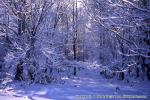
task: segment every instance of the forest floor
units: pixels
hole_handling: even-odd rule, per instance
[[[114,96],[139,96],[145,97],[147,98],[136,99],[138,98],[133,99],[121,98],[116,99],[119,100],[150,100],[150,82],[146,81],[139,81],[127,83],[128,82],[122,81],[108,80],[101,77],[97,71],[97,70],[92,69],[94,70],[85,70],[79,72],[81,73],[78,73],[78,77],[68,78],[63,78],[65,82],[64,84],[53,83],[44,85],[40,84],[25,84],[22,82],[11,82],[4,88],[0,88],[0,100],[111,100],[108,98],[102,98],[101,96],[109,95]]]

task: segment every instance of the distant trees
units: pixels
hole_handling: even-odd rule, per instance
[[[109,75],[105,75],[113,78],[116,74],[120,80],[123,80],[126,76],[124,72],[129,72],[128,75],[134,70],[137,77],[140,77],[140,73],[146,73],[149,79],[150,77],[150,68],[149,64],[150,60],[149,37],[149,26],[150,20],[149,16],[150,2],[147,0],[142,0],[138,1],[132,0],[33,0],[0,0],[0,37],[5,38],[0,41],[3,41],[7,50],[5,57],[2,57],[3,61],[5,58],[5,67],[9,68],[14,71],[14,78],[17,80],[27,80],[33,82],[50,82],[56,78],[53,77],[58,77],[56,74],[62,73],[69,70],[71,74],[76,76],[78,72],[77,66],[66,67],[70,66],[66,61],[85,61],[94,62],[108,67],[113,72]],[[82,1],[82,5],[78,6]],[[108,73],[104,71],[105,74],[109,74]]]
[[[2,31],[7,29],[9,31],[1,33],[6,33],[7,39],[9,42],[10,48],[8,48],[8,52],[5,58],[6,67],[10,67],[14,72],[14,78],[17,80],[28,80],[32,82],[45,82],[53,80],[53,75],[61,70],[60,65],[61,67],[65,57],[67,59],[73,58],[74,60],[78,60],[79,51],[79,47],[78,42],[79,44],[78,20],[78,16],[77,0],[72,1],[60,0],[34,0],[36,1],[28,0],[2,0],[0,5],[5,13],[2,12],[2,17],[8,16],[9,19],[6,19],[7,25],[6,23],[2,23],[3,19],[1,20],[0,25]],[[74,71],[74,74],[76,74],[76,67],[73,67]],[[73,54],[72,56],[72,52],[74,52]]]

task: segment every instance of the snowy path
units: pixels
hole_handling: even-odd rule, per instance
[[[131,84],[129,84],[121,82],[116,82],[109,80],[108,80],[101,78],[100,77],[96,72],[92,72],[92,71],[85,74],[81,74],[84,72],[80,72],[80,78],[77,77],[72,79],[66,79],[66,80],[65,84],[55,84],[43,85],[39,84],[29,85],[21,85],[21,83],[14,83],[5,89],[0,89],[0,100],[105,100],[103,99],[93,98],[88,98],[82,99],[84,98],[79,98],[76,96],[81,95],[91,96],[97,95],[95,96],[108,95],[145,95],[149,97],[150,97],[150,84],[148,83],[143,83],[145,82],[139,83],[141,82],[134,84],[136,85],[131,86]],[[116,99],[119,100],[150,100],[150,98],[146,98],[148,99]],[[111,100],[109,99],[105,99],[106,100]],[[115,89],[118,88],[117,90]]]

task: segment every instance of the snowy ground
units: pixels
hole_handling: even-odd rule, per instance
[[[24,85],[22,84],[24,83],[14,82],[10,84],[4,89],[0,89],[0,100],[104,100],[94,96],[111,95],[121,96],[124,95],[143,95],[148,97],[145,99],[116,99],[119,100],[150,100],[150,82],[144,82],[128,83],[120,81],[118,82],[119,81],[116,82],[112,80],[107,80],[100,77],[97,72],[93,70],[94,71],[89,70],[89,73],[87,70],[84,74],[85,71],[84,70],[79,73],[80,75],[80,77],[70,78],[72,79],[64,78],[66,83],[62,84],[55,84],[55,83],[44,85],[40,84]],[[79,95],[82,96],[87,96],[89,97],[79,97]],[[92,99],[90,96],[93,96]],[[109,99],[104,99],[107,100],[111,100]]]

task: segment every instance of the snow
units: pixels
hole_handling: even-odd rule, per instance
[[[61,79],[65,82],[63,83],[56,83],[54,82],[50,84],[27,84],[23,82],[16,82],[14,81],[7,84],[6,88],[2,89],[1,87],[0,92],[0,100],[84,100],[82,99],[89,100],[101,100],[97,98],[96,97],[96,96],[113,95],[118,96],[127,95],[131,95],[136,96],[134,95],[146,96],[150,97],[150,87],[149,89],[150,83],[147,81],[133,81],[129,83],[128,83],[124,81],[116,81],[115,79],[107,80],[100,76],[97,70],[93,68],[93,70],[91,69],[93,65],[90,66],[86,68],[88,69],[81,70],[76,77],[70,77],[72,78],[64,77]],[[121,99],[121,98],[117,100],[127,100],[125,99]],[[147,98],[143,100],[149,100],[149,98]],[[88,96],[89,98],[84,97],[83,96]],[[90,98],[92,96],[96,98]],[[140,99],[138,100],[142,100],[144,99]],[[82,98],[79,97],[81,97],[82,95]]]
[[[148,39],[150,39],[149,35],[150,9],[150,2],[138,2],[141,0],[1,0],[0,3],[0,100],[84,100],[98,100],[102,96],[148,96],[143,100],[149,100],[150,96],[150,82],[145,78],[150,78],[150,72],[149,65],[150,61],[149,50],[150,45]],[[18,77],[21,81],[15,81],[13,77]],[[126,100],[127,98],[121,98],[117,100]],[[110,99],[106,98],[104,99],[108,100]]]

